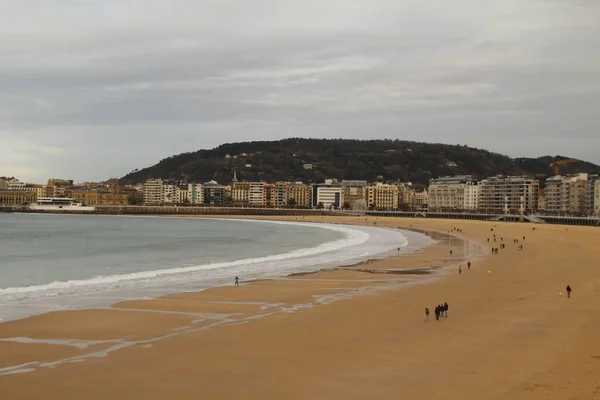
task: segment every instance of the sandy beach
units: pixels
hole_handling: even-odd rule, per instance
[[[3,399],[393,399],[600,399],[600,306],[600,228],[470,221],[350,217],[289,217],[295,220],[410,228],[448,233],[455,227],[463,231],[451,234],[484,246],[485,254],[476,258],[465,254],[467,247],[441,242],[410,254],[352,267],[260,282],[242,282],[242,286],[215,288],[201,292],[177,294],[156,299],[116,303],[111,309],[56,312],[0,324],[0,391]],[[432,310],[443,301],[450,304],[449,317],[436,321]],[[499,247],[501,237],[507,248],[492,256],[490,247]],[[430,322],[424,322],[424,306],[431,308]],[[440,273],[432,275],[417,269],[432,267]],[[564,288],[569,284],[574,290],[569,300]],[[519,251],[513,239],[518,238],[525,248]],[[466,258],[474,263],[469,271]]]

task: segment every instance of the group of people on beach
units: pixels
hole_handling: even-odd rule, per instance
[[[442,317],[448,317],[448,312],[449,306],[447,302],[443,303],[445,304],[440,304],[435,307],[434,312],[436,319],[437,320],[438,320]],[[426,306],[425,311],[425,322],[429,321],[430,310]]]

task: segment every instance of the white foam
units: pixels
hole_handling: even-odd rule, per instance
[[[250,258],[229,262],[173,268],[115,275],[99,276],[93,278],[80,280],[58,281],[47,284],[23,287],[15,287],[0,289],[0,297],[13,294],[32,294],[37,292],[60,291],[68,291],[80,287],[84,287],[115,284],[126,281],[150,279],[172,275],[240,266],[245,266],[283,260],[312,256],[322,253],[339,250],[345,247],[359,245],[367,241],[371,235],[357,230],[337,226],[320,224],[302,224],[336,231],[344,234],[345,238],[338,240],[324,243],[315,247],[296,250],[290,252],[257,258]],[[276,221],[269,221],[269,223],[280,224],[298,224]]]
[[[89,279],[66,281],[59,281],[41,285],[0,289],[0,318],[13,319],[57,309],[107,306],[121,300],[134,298],[153,297],[169,293],[201,290],[208,287],[230,284],[234,276],[240,276],[242,280],[279,277],[292,273],[313,271],[323,266],[346,265],[369,258],[373,258],[407,246],[410,240],[412,245],[418,242],[423,245],[429,243],[424,235],[392,229],[373,227],[352,226],[317,223],[241,220],[245,222],[310,226],[340,232],[345,236],[341,239],[324,243],[317,246],[264,257],[244,259],[231,262],[215,263],[116,275],[99,276]]]

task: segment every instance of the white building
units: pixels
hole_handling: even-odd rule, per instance
[[[497,176],[485,179],[479,182],[479,209],[491,213],[498,213],[502,212],[507,213],[532,212],[537,210],[539,193],[539,181],[532,178],[521,176]]]
[[[250,205],[259,206],[264,206],[265,188],[265,182],[250,182],[248,196],[248,201]]]
[[[594,186],[594,213],[596,216],[600,216],[600,179],[599,179],[595,181]]]
[[[277,207],[284,207],[288,205],[289,195],[289,190],[292,182],[276,182],[274,188],[274,205]]]
[[[595,206],[596,202],[595,195],[595,191],[596,183],[600,180],[600,176],[595,174],[589,174],[588,177],[587,198],[586,202],[587,208],[587,215],[594,215],[595,211]]]
[[[169,184],[165,184],[164,187],[164,193],[163,202],[166,203],[171,203],[175,204],[179,202],[180,194],[181,190],[180,189],[177,185]]]
[[[202,204],[203,202],[203,194],[202,185],[198,183],[191,183],[187,185],[189,186],[187,191],[188,193],[187,197],[190,204]]]
[[[26,185],[25,183],[20,181],[16,178],[11,178],[6,181],[8,190],[23,191],[28,190],[26,189]]]
[[[145,181],[143,187],[143,198],[144,204],[163,204],[165,197],[165,185],[162,179],[150,179]]]
[[[343,203],[343,197],[342,186],[337,184],[319,184],[313,186],[313,195],[312,206],[317,208],[320,203],[324,209],[338,209],[342,207]]]
[[[449,211],[456,210],[474,210],[478,208],[479,192],[479,186],[472,176],[468,175],[459,175],[439,178],[430,180],[428,191],[428,204],[430,210],[445,210]]]
[[[587,214],[589,197],[588,186],[588,174],[583,173],[569,176],[554,176],[546,180],[546,211],[553,214]]]

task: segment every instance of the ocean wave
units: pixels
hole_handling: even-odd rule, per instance
[[[345,235],[342,239],[323,243],[316,246],[263,257],[243,259],[229,262],[223,262],[113,275],[102,275],[87,279],[63,281],[56,281],[48,284],[0,289],[0,301],[39,297],[98,292],[141,285],[146,286],[159,286],[197,280],[225,278],[240,274],[250,275],[257,274],[291,272],[298,269],[312,267],[329,263],[347,261],[391,250],[393,241],[394,248],[408,245],[407,238],[398,231],[386,230],[379,228],[362,228],[320,223],[311,223],[280,221],[262,221],[235,219],[233,220],[254,223],[264,223],[286,225],[299,225],[332,230]],[[371,241],[373,233],[387,231],[387,236],[393,233],[394,238],[387,243],[382,242],[367,246],[361,246]]]

